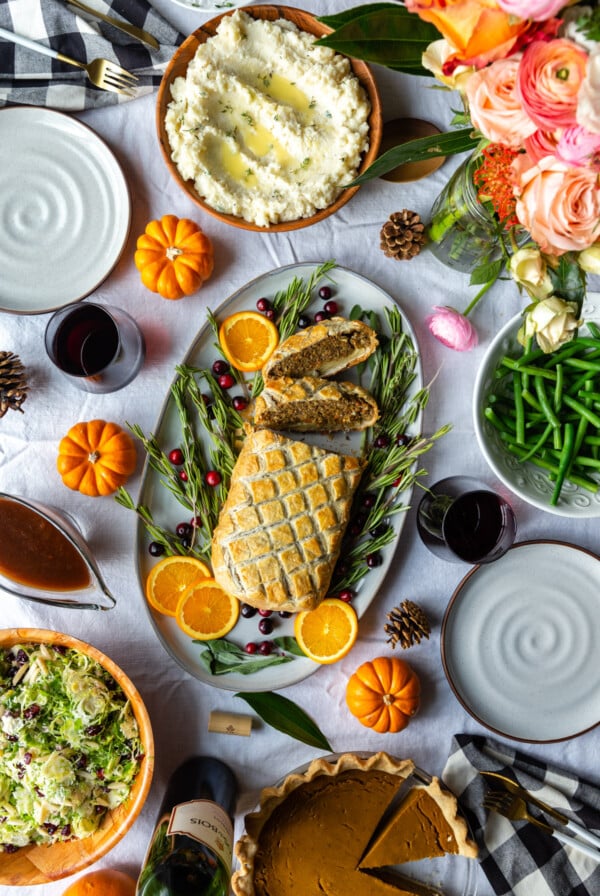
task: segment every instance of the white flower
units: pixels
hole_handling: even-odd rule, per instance
[[[422,66],[432,72],[435,77],[449,88],[464,92],[467,81],[475,70],[474,66],[457,65],[450,77],[443,74],[443,65],[450,56],[456,53],[456,49],[446,39],[440,39],[429,44],[422,56]]]
[[[600,133],[600,47],[597,43],[590,52],[585,77],[579,90],[576,114],[577,123],[592,133]]]
[[[578,265],[585,271],[592,274],[600,274],[600,243],[597,243],[580,252],[578,256]]]
[[[553,290],[552,282],[547,272],[547,265],[541,253],[536,247],[518,249],[512,256],[510,262],[510,273],[518,285],[524,288],[531,297],[537,300],[545,299],[552,294]]]
[[[555,296],[551,296],[536,303],[526,315],[524,325],[519,332],[518,340],[522,344],[526,344],[528,338],[535,337],[540,348],[544,353],[551,353],[572,339],[581,323],[577,316],[577,303],[565,301]]]

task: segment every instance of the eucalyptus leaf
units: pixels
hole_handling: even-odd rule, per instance
[[[346,186],[355,186],[381,176],[399,165],[409,162],[420,161],[435,157],[452,155],[474,150],[477,146],[479,141],[474,135],[471,127],[440,134],[408,141],[390,149],[377,158],[365,171]]]
[[[238,693],[234,695],[246,701],[249,705],[265,723],[285,734],[308,745],[332,752],[332,747],[318,727],[303,710],[292,701],[276,693],[260,692],[256,693]]]

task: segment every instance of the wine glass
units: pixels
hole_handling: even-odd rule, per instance
[[[477,564],[491,562],[504,555],[514,542],[516,534],[516,520],[512,509],[506,500],[478,479],[467,476],[452,476],[437,482],[427,490],[420,502],[417,514],[417,529],[422,540],[428,549],[437,556],[445,560]]]

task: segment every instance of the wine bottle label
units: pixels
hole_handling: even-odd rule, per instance
[[[176,805],[172,811],[167,832],[168,835],[183,834],[203,844],[215,852],[230,874],[232,869],[233,839],[233,826],[230,818],[220,805],[208,800],[196,800]]]

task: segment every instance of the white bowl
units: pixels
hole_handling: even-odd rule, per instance
[[[488,395],[492,390],[493,375],[499,361],[505,354],[518,352],[520,347],[517,338],[518,331],[523,322],[522,314],[518,314],[501,329],[491,343],[482,361],[475,380],[473,407],[474,426],[479,446],[489,466],[499,480],[518,497],[539,509],[560,516],[572,518],[585,518],[600,517],[600,491],[594,494],[565,480],[557,506],[552,506],[550,500],[555,486],[547,472],[528,461],[522,462],[508,451],[500,439],[496,429],[483,417]],[[595,319],[596,302],[595,307],[586,303],[581,314],[586,319]],[[586,329],[584,324],[579,332],[585,335]]]

